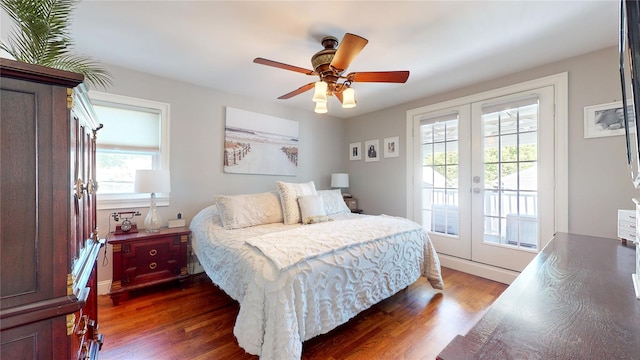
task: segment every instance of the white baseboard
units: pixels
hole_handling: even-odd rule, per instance
[[[98,282],[98,295],[105,295],[109,294],[112,281],[111,278],[110,280],[106,280],[104,281]]]
[[[443,254],[439,254],[441,266],[464,272],[495,281],[506,284],[511,284],[520,273],[515,271],[509,270],[475,262]]]
[[[193,275],[194,274],[198,274],[204,272],[204,270],[203,268],[197,259],[195,260],[197,261],[189,262],[188,265],[188,270],[189,274]]]

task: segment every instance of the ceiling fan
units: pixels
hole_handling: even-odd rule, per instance
[[[311,57],[312,70],[307,69],[262,58],[255,58],[253,62],[259,64],[270,66],[314,76],[319,76],[319,81],[306,84],[295,90],[281,96],[277,99],[288,99],[314,88],[315,92],[313,100],[316,104],[316,112],[326,112],[327,97],[335,96],[346,107],[355,107],[354,91],[350,87],[353,82],[405,83],[409,76],[409,71],[354,72],[343,75],[343,73],[368,42],[365,38],[346,32],[339,47],[337,38],[328,35],[321,39],[321,43],[324,48]]]

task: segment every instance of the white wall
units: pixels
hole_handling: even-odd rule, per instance
[[[256,192],[274,190],[274,181],[315,181],[318,188],[328,188],[330,172],[349,172],[352,193],[358,199],[360,208],[370,214],[406,215],[405,123],[407,110],[567,71],[569,78],[569,232],[616,238],[616,209],[632,207],[631,198],[639,195],[630,182],[625,163],[625,142],[623,136],[589,139],[583,138],[583,108],[587,106],[620,100],[616,48],[609,48],[461,89],[345,120],[265,103],[184,83],[109,66],[115,77],[115,86],[108,92],[171,103],[171,159],[172,181],[171,207],[159,209],[164,219],[172,218],[180,211],[188,221],[202,208],[210,204],[214,195]],[[300,122],[300,161],[297,177],[226,174],[222,172],[222,150],[225,105],[280,117]],[[400,156],[396,158],[381,158],[379,162],[348,161],[348,144],[379,138],[381,147],[384,137],[400,137]],[[109,260],[106,266],[99,265],[99,282],[111,279],[111,250],[108,246],[107,253]],[[109,211],[99,211],[98,224],[104,237],[109,227]]]
[[[449,92],[347,120],[346,143],[376,139],[400,135],[400,158],[382,159],[378,162],[348,161],[348,170],[351,175],[351,192],[359,199],[359,207],[372,214],[384,213],[402,216],[406,216],[406,168],[405,149],[406,143],[405,128],[406,114],[408,110],[563,72],[569,73],[569,191],[569,232],[615,238],[617,225],[617,208],[633,209],[631,198],[640,196],[631,183],[626,164],[626,148],[624,136],[589,139],[583,139],[583,112],[585,106],[607,103],[621,100],[617,47],[598,51]]]
[[[170,206],[158,209],[165,222],[180,212],[188,223],[199,210],[211,204],[214,195],[248,193],[276,190],[275,181],[300,182],[314,180],[318,189],[329,189],[331,172],[346,172],[347,145],[344,136],[345,121],[326,114],[322,115],[294,110],[281,106],[263,103],[250,99],[192,85],[116,67],[107,66],[114,76],[115,85],[105,92],[170,103],[170,158],[172,189]],[[223,174],[223,147],[226,106],[252,111],[299,122],[299,162],[297,176],[293,177],[282,176]],[[98,269],[98,281],[104,283],[112,278],[111,246],[106,246],[107,261],[103,262],[101,253]],[[98,225],[101,237],[114,230],[116,223],[110,223],[110,214],[113,210],[98,211]],[[136,222],[142,223],[147,208],[139,208],[144,216],[135,218]]]

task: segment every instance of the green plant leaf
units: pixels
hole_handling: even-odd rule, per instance
[[[80,0],[1,0],[0,5],[12,19],[16,25],[10,34],[7,43],[1,41],[0,48],[8,53],[18,61],[50,67],[62,70],[71,71],[83,74],[87,83],[96,86],[106,87],[113,84],[110,73],[90,58],[76,55],[71,52],[74,45],[69,32],[73,11]]]

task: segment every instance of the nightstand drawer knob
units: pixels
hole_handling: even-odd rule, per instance
[[[157,263],[153,262],[154,263],[150,263],[149,266],[150,269],[153,270],[157,267]]]
[[[151,256],[155,256],[157,254],[157,250],[155,249],[153,249],[149,251],[149,255]]]

